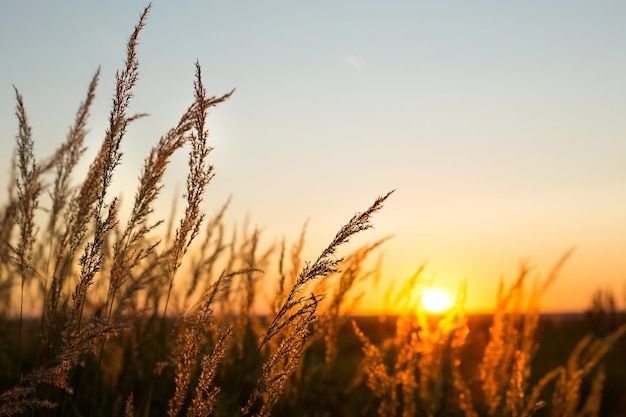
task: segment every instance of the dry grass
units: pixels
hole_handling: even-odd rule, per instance
[[[75,168],[83,155],[87,122],[100,75],[97,69],[64,143],[50,157],[35,161],[34,143],[24,100],[16,88],[18,129],[9,194],[0,216],[0,360],[5,364],[0,375],[0,415],[152,415],[227,416],[248,415],[511,416],[598,416],[606,374],[598,363],[626,330],[624,325],[602,339],[583,338],[562,365],[541,376],[534,375],[541,294],[550,286],[564,258],[541,285],[535,284],[527,295],[528,270],[523,267],[517,280],[507,289],[501,284],[487,340],[478,362],[466,362],[470,329],[464,307],[465,287],[460,287],[455,305],[443,317],[428,314],[409,297],[420,282],[421,267],[395,294],[395,305],[401,309],[390,334],[380,338],[349,318],[360,298],[354,287],[365,280],[377,281],[380,266],[368,260],[388,238],[364,246],[342,258],[337,251],[353,237],[371,227],[371,219],[392,193],[377,198],[365,211],[354,215],[313,262],[302,261],[306,226],[288,253],[286,241],[279,248],[264,244],[258,228],[228,237],[224,223],[228,202],[207,221],[201,207],[207,186],[213,178],[207,125],[208,109],[227,100],[233,92],[217,97],[209,96],[203,84],[201,66],[196,62],[193,98],[177,124],[158,140],[145,160],[130,213],[122,227],[118,199],[111,195],[111,183],[122,158],[123,140],[130,124],[144,115],[127,114],[139,71],[137,42],[151,6],[146,7],[128,41],[124,67],[118,72],[108,127],[99,150],[82,181],[74,186]],[[163,235],[153,212],[173,153],[189,149],[184,212]],[[265,317],[252,313],[262,287],[274,286]],[[25,296],[37,304],[39,317],[27,318],[24,313]],[[11,304],[19,306],[18,320],[10,308]],[[277,273],[264,273],[277,262]]]

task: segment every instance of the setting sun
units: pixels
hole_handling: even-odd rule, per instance
[[[421,304],[428,312],[435,313],[440,313],[444,311],[449,309],[453,304],[451,295],[446,291],[442,289],[433,287],[427,289],[422,293],[421,300]]]

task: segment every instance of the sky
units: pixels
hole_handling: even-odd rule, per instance
[[[569,248],[576,250],[542,300],[544,312],[577,311],[588,307],[594,289],[611,288],[622,302],[626,273],[626,3],[616,1],[440,2],[412,1],[273,2],[155,1],[139,44],[140,78],[130,110],[151,115],[132,124],[123,145],[124,159],[116,174],[117,187],[129,206],[143,160],[160,136],[173,126],[191,101],[195,60],[202,65],[205,84],[211,94],[219,95],[237,88],[232,98],[212,110],[208,120],[216,175],[207,191],[205,210],[213,214],[231,196],[230,219],[259,225],[268,244],[283,238],[293,242],[308,219],[306,259],[313,259],[355,212],[365,210],[379,195],[396,190],[373,220],[375,228],[354,239],[342,254],[387,235],[395,236],[383,246],[382,278],[378,286],[366,284],[360,312],[378,312],[386,288],[411,276],[424,263],[423,281],[452,291],[466,281],[468,311],[491,309],[500,279],[510,285],[524,261],[532,266],[531,276],[542,278]],[[119,0],[104,2],[1,1],[0,6],[0,184],[7,184],[10,158],[17,130],[13,84],[23,95],[34,135],[36,156],[48,155],[62,142],[96,67],[103,67],[92,115],[83,170],[88,167],[106,128],[116,70],[124,64],[126,40],[146,3]],[[164,213],[184,187],[186,154],[175,157],[163,198]]]

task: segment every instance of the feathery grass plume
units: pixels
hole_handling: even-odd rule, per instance
[[[262,372],[251,395],[242,410],[242,415],[249,415],[253,413],[261,415],[268,415],[282,393],[289,378],[297,368],[299,360],[311,330],[311,326],[317,319],[316,311],[320,302],[324,296],[311,293],[308,297],[299,295],[307,285],[317,279],[325,277],[338,271],[337,267],[342,260],[335,258],[337,248],[348,241],[354,234],[371,228],[370,218],[374,213],[382,208],[383,204],[393,191],[377,198],[373,204],[364,212],[355,214],[346,225],[341,228],[332,241],[322,252],[313,263],[306,263],[300,274],[284,300],[278,312],[273,318],[260,342],[255,355],[255,361],[263,348],[279,334],[284,334],[284,337],[272,352],[268,361],[264,363]],[[245,380],[242,380],[239,395],[241,394]]]
[[[18,338],[17,374],[21,374],[22,335],[24,292],[26,286],[33,274],[33,267],[31,263],[34,245],[37,235],[37,228],[34,221],[35,212],[39,203],[38,199],[42,189],[39,177],[41,172],[35,160],[34,151],[34,143],[23,100],[18,90],[14,87],[17,102],[16,115],[18,119],[18,134],[16,138],[17,169],[19,173],[16,184],[17,194],[16,216],[15,221],[19,229],[19,238],[18,243],[14,250],[13,258],[17,266],[17,271],[20,278],[20,296]]]
[[[117,223],[117,199],[114,198],[108,207],[108,215],[103,218],[103,212],[107,207],[106,198],[108,189],[112,181],[115,168],[119,165],[122,155],[120,148],[128,123],[143,115],[129,117],[126,113],[129,106],[133,88],[138,78],[138,64],[136,49],[139,33],[144,28],[146,18],[151,6],[149,5],[144,10],[127,44],[127,55],[124,70],[116,72],[116,92],[109,118],[109,123],[102,146],[91,167],[87,183],[94,187],[85,207],[91,207],[94,203],[95,228],[93,240],[87,244],[80,262],[82,270],[79,283],[74,294],[70,319],[66,328],[70,331],[76,331],[80,324],[87,288],[92,285],[96,273],[100,271],[103,257],[102,247],[105,237]]]
[[[34,396],[36,386],[42,383],[48,384],[72,392],[67,380],[69,371],[81,361],[82,356],[93,348],[93,341],[111,334],[120,329],[94,318],[81,325],[81,317],[86,298],[86,293],[102,263],[102,244],[106,235],[115,226],[117,215],[116,199],[108,207],[108,215],[102,218],[102,212],[106,207],[105,201],[107,189],[112,179],[113,171],[121,159],[120,143],[128,123],[137,117],[127,117],[125,113],[137,78],[137,63],[135,49],[138,35],[150,6],[141,14],[140,21],[128,43],[126,69],[117,75],[117,89],[104,142],[79,196],[73,200],[73,207],[70,211],[69,224],[60,248],[65,249],[65,243],[70,243],[69,256],[58,255],[63,264],[55,273],[65,274],[69,269],[70,262],[85,234],[88,218],[94,214],[96,223],[93,240],[86,246],[81,261],[80,279],[72,296],[73,305],[62,336],[62,348],[57,356],[40,368],[21,378],[15,388],[30,387]],[[28,182],[18,183],[18,196],[28,195],[36,197],[41,187],[35,183],[37,169],[32,152],[32,141],[22,105],[18,104],[22,110],[18,112],[21,128],[20,136],[22,145],[18,140],[18,167],[22,174],[22,179],[29,178]],[[84,120],[88,111],[88,104],[79,110],[76,135],[73,139],[76,146],[69,154],[68,168],[80,152],[80,139],[84,134]],[[42,405],[37,398],[17,398],[20,404],[33,407]],[[17,249],[24,261],[29,248],[32,244],[22,238],[23,243]],[[91,84],[86,103],[90,103],[91,96],[95,87],[96,76]],[[16,400],[15,396],[3,397],[6,404]],[[31,226],[28,238],[31,242],[34,238]],[[34,212],[35,206],[30,203],[29,210]],[[59,186],[63,186],[63,174]],[[48,323],[55,323],[52,317]],[[48,329],[48,336],[54,329]],[[16,91],[20,103],[22,99]]]
[[[0,396],[0,415],[10,415],[16,410],[24,411],[41,407],[51,408],[58,405],[52,401],[37,397],[37,388],[43,385],[48,385],[62,390],[71,394],[73,390],[68,378],[70,370],[82,362],[85,354],[94,352],[94,341],[106,336],[115,334],[122,329],[118,326],[113,326],[96,318],[91,318],[82,325],[78,331],[68,335],[64,335],[64,347],[59,354],[50,360],[43,366],[21,377],[17,384]]]
[[[547,385],[560,376],[564,369],[563,366],[559,366],[551,371],[546,373],[532,389],[527,397],[526,405],[521,414],[524,416],[531,416],[540,409],[545,407],[546,403],[540,400],[540,397]]]
[[[133,393],[131,392],[128,397],[125,403],[125,407],[124,416],[127,417],[134,417],[134,402]]]
[[[95,218],[95,227],[93,240],[87,244],[80,261],[81,269],[79,281],[72,295],[72,304],[62,337],[62,347],[59,354],[38,371],[31,373],[23,381],[33,384],[46,383],[71,392],[67,379],[69,371],[82,360],[82,356],[92,350],[94,341],[108,336],[120,329],[93,317],[82,324],[82,315],[88,289],[93,283],[94,278],[101,268],[103,255],[102,246],[107,235],[117,223],[117,202],[115,198],[108,206],[105,202],[107,190],[111,182],[113,173],[121,158],[120,145],[128,123],[135,117],[127,117],[126,113],[132,90],[137,78],[137,63],[135,49],[139,32],[143,26],[144,20],[149,9],[149,5],[142,14],[133,34],[128,43],[126,69],[117,75],[117,90],[109,120],[110,124],[100,151],[93,164],[87,180],[78,198],[74,200],[75,208],[78,204],[84,212],[93,214]],[[86,229],[87,217],[74,210],[76,217],[69,219],[76,221],[77,231],[84,236]],[[73,247],[69,250],[77,250],[79,242],[72,237]],[[103,212],[106,208],[109,212],[103,218]]]
[[[454,387],[457,397],[458,405],[459,409],[463,412],[465,417],[478,417],[478,414],[475,410],[475,401],[472,392],[460,370],[461,366],[461,360],[457,357],[452,364],[452,375]],[[533,414],[527,413],[528,417]]]
[[[531,369],[531,361],[536,352],[536,334],[538,322],[541,296],[557,278],[559,272],[573,251],[569,250],[558,261],[540,287],[535,283],[528,300],[524,292],[529,269],[526,265],[522,265],[517,279],[505,294],[502,281],[498,290],[497,301],[492,324],[490,328],[490,339],[487,345],[479,368],[488,414],[492,416],[505,413],[514,417],[522,415],[524,410],[528,411],[536,408],[536,404],[528,404],[527,392]],[[536,397],[531,396],[534,401]]]
[[[19,129],[16,137],[17,151],[17,166],[19,173],[16,183],[17,199],[16,222],[20,230],[19,242],[15,250],[15,259],[17,263],[18,271],[22,281],[22,291],[25,282],[30,274],[32,251],[37,236],[37,228],[34,222],[34,216],[38,206],[38,197],[42,189],[39,177],[40,171],[35,160],[34,151],[34,143],[23,100],[18,90],[14,86],[17,103],[16,115],[19,122]]]
[[[312,325],[315,321],[316,317],[315,313],[321,298],[313,295],[306,300],[298,314],[291,322],[293,329],[280,343],[277,348],[263,365],[261,375],[246,405],[242,410],[242,416],[252,415],[263,417],[269,416],[272,409],[277,403],[289,380],[290,376],[294,373],[303,354],[303,350]]]
[[[105,138],[97,155],[90,167],[87,177],[78,194],[71,200],[66,217],[69,221],[57,257],[49,302],[53,304],[47,309],[53,314],[45,331],[50,335],[56,331],[53,326],[56,314],[56,295],[69,270],[75,254],[86,236],[88,222],[93,216],[96,222],[93,240],[87,245],[81,260],[81,282],[77,285],[73,301],[72,317],[68,329],[79,325],[85,299],[85,292],[92,282],[101,265],[102,259],[101,245],[106,235],[115,226],[116,204],[115,199],[110,205],[108,218],[102,218],[103,210],[107,209],[106,198],[107,190],[112,181],[113,173],[122,158],[120,146],[129,123],[144,115],[142,114],[130,116],[126,114],[138,76],[138,64],[136,50],[139,34],[144,26],[151,4],[144,9],[136,26],[127,43],[127,54],[124,70],[116,72],[116,92],[113,98],[113,103],[109,118],[109,126],[105,133]],[[48,336],[48,349],[50,344]]]
[[[335,362],[338,353],[337,348],[338,338],[340,330],[343,325],[348,314],[352,312],[355,304],[361,299],[360,294],[354,297],[351,305],[346,305],[348,295],[356,283],[363,281],[373,275],[378,269],[363,271],[363,265],[370,253],[379,247],[392,237],[388,236],[377,241],[371,244],[365,245],[358,249],[343,260],[341,264],[342,271],[339,275],[336,289],[330,298],[329,303],[320,319],[316,324],[316,333],[323,336],[325,349],[325,372],[328,374]]]
[[[465,311],[465,305],[467,290],[467,283],[463,282],[459,287],[454,304],[450,312],[446,316],[447,323],[443,324],[444,329],[451,325],[451,338],[449,343],[450,355],[448,359],[451,370],[451,375],[453,387],[453,395],[456,399],[457,404],[459,408],[465,415],[465,417],[479,417],[475,410],[472,392],[461,372],[462,352],[467,343],[467,338],[470,332],[468,321]]]
[[[168,283],[168,288],[162,315],[162,324],[164,323],[176,273],[181,265],[183,258],[192,242],[199,232],[204,216],[201,212],[200,208],[205,190],[213,176],[213,166],[207,163],[206,159],[212,148],[207,144],[209,132],[206,128],[206,120],[209,108],[223,102],[231,96],[234,90],[220,97],[212,97],[208,98],[206,90],[203,84],[200,64],[196,62],[196,69],[194,85],[194,103],[192,107],[191,117],[193,128],[188,139],[191,145],[191,149],[188,161],[189,169],[186,184],[186,197],[187,203],[184,214],[175,233],[174,240],[167,252],[166,267],[166,275]]]
[[[418,406],[417,397],[423,399],[434,390],[429,384],[433,375],[440,376],[440,369],[441,365],[436,355],[431,352],[435,348],[429,344],[437,341],[436,337],[429,335],[429,329],[421,329],[420,325],[422,321],[421,313],[408,312],[402,315],[397,319],[396,328],[396,334],[392,342],[392,347],[396,355],[391,376],[396,386],[400,386],[401,392],[400,403],[402,407],[402,417],[413,415],[417,412]],[[424,404],[424,410],[429,417],[433,414],[430,408],[431,403],[440,400],[437,396],[438,392],[434,392],[432,398],[425,398],[429,401]]]
[[[233,94],[234,90],[220,97],[207,97],[207,93],[203,84],[200,64],[196,61],[196,70],[194,86],[195,99],[191,116],[193,125],[193,131],[188,139],[191,145],[191,149],[188,162],[189,168],[186,184],[186,196],[187,204],[184,215],[180,222],[175,234],[171,247],[168,251],[167,274],[170,285],[164,311],[165,312],[171,291],[174,277],[191,243],[199,232],[204,216],[199,209],[206,188],[213,176],[213,166],[207,163],[206,159],[212,148],[207,144],[209,132],[206,128],[206,119],[208,115],[208,109],[228,99]]]
[[[184,403],[191,380],[192,374],[197,364],[202,340],[215,325],[212,321],[213,311],[212,306],[216,298],[227,292],[231,284],[233,276],[246,273],[248,271],[238,271],[234,273],[222,274],[212,286],[206,290],[201,299],[191,312],[183,318],[184,328],[181,333],[173,353],[173,363],[176,367],[175,382],[175,393],[169,402],[168,415],[172,417],[178,415]]]
[[[537,347],[535,335],[539,320],[541,304],[541,297],[550,287],[555,282],[568,259],[572,256],[575,248],[569,248],[555,264],[539,288],[539,282],[535,280],[532,287],[527,306],[524,312],[523,319],[523,330],[521,339],[520,348],[528,362],[535,355]],[[530,361],[528,363],[524,375],[526,381],[530,375]]]
[[[418,367],[420,375],[419,393],[422,407],[426,409],[428,415],[432,416],[441,410],[458,407],[468,415],[475,414],[474,409],[468,403],[461,405],[459,399],[461,397],[470,398],[471,393],[466,385],[459,381],[455,381],[455,375],[460,375],[461,352],[466,343],[469,332],[467,317],[465,311],[466,289],[464,282],[458,288],[454,305],[447,311],[443,317],[431,316],[420,309],[417,314],[419,330],[418,335],[421,341],[418,359]]]
[[[107,314],[110,319],[113,310],[116,293],[122,284],[124,279],[152,252],[158,243],[146,244],[145,239],[151,231],[163,222],[159,220],[153,224],[148,224],[148,217],[154,210],[154,203],[163,187],[162,180],[173,153],[184,145],[187,140],[186,135],[192,130],[194,122],[194,110],[193,106],[187,110],[178,123],[176,127],[160,138],[159,143],[151,149],[149,156],[145,159],[132,210],[123,233],[114,245],[113,263],[110,274],[110,280],[107,301]]]
[[[167,286],[167,291],[161,315],[159,331],[157,337],[158,341],[153,350],[153,366],[158,364],[159,351],[162,347],[162,337],[164,330],[168,307],[172,293],[175,275],[182,263],[183,258],[192,242],[198,234],[204,217],[200,209],[206,187],[209,183],[213,176],[213,166],[207,163],[206,159],[212,149],[208,144],[209,133],[205,126],[209,108],[222,102],[229,98],[234,90],[220,97],[209,97],[203,84],[200,64],[196,62],[196,69],[194,85],[194,102],[191,115],[193,128],[188,138],[191,148],[188,161],[189,169],[186,184],[186,197],[187,203],[184,214],[175,233],[171,246],[167,249],[165,262]],[[152,377],[149,384],[146,407],[143,411],[148,413],[153,390],[154,379]],[[155,314],[158,307],[158,299],[156,299],[155,310]]]
[[[298,296],[305,286],[312,281],[338,271],[337,267],[341,260],[334,257],[338,247],[348,242],[351,237],[360,232],[371,228],[370,218],[374,213],[382,208],[383,204],[393,192],[392,190],[385,195],[377,198],[373,204],[364,212],[355,214],[346,225],[343,226],[335,236],[332,242],[327,246],[313,263],[306,263],[277,313],[273,318],[260,344],[259,349],[277,334],[281,332],[298,315],[300,310],[293,314],[289,314],[295,307],[300,306],[306,301],[312,299]]]
[[[174,396],[169,400],[168,416],[172,417],[178,415],[186,398],[192,375],[198,359],[198,353],[200,350],[200,346],[204,331],[207,331],[210,323],[206,321],[201,321],[198,319],[192,319],[192,326],[184,331],[183,335],[184,341],[180,348],[174,351],[175,364],[176,368]],[[196,328],[201,325],[200,329]]]
[[[498,290],[497,301],[492,324],[489,331],[490,339],[485,349],[484,356],[479,368],[481,377],[483,391],[488,407],[489,415],[495,415],[500,408],[509,409],[512,405],[509,397],[509,403],[505,401],[507,392],[514,387],[515,381],[511,379],[511,369],[515,369],[516,363],[516,354],[520,341],[521,311],[524,294],[523,293],[524,285],[529,269],[523,264],[517,279],[505,294],[502,280]],[[524,333],[530,334],[530,330]]]
[[[352,320],[352,325],[355,333],[363,345],[362,349],[364,356],[362,363],[362,371],[366,379],[366,383],[372,392],[380,402],[377,411],[379,417],[392,417],[396,416],[398,405],[396,383],[393,376],[388,375],[383,353],[378,347],[371,343],[369,339],[359,328],[356,322]]]
[[[188,407],[187,417],[198,417],[211,415],[217,403],[217,397],[220,391],[219,387],[214,386],[214,381],[219,365],[224,358],[228,347],[227,343],[232,335],[233,329],[230,325],[220,336],[216,343],[212,354],[203,356],[201,364],[201,371],[195,391],[195,395],[189,408]]]
[[[501,400],[501,388],[506,381],[502,381],[501,374],[497,373],[498,367],[504,354],[504,346],[506,338],[504,334],[504,330],[505,310],[506,306],[504,301],[504,284],[501,279],[496,296],[496,307],[493,317],[493,322],[489,330],[489,342],[485,349],[480,367],[480,379],[482,383],[482,388],[489,410],[489,415],[493,415],[500,404]]]
[[[396,415],[400,412],[403,417],[418,415],[433,416],[461,410],[468,416],[477,416],[473,406],[471,392],[462,377],[460,369],[461,355],[469,330],[465,313],[465,286],[460,286],[454,306],[443,316],[432,316],[425,312],[422,306],[411,301],[421,268],[406,281],[401,291],[396,297],[400,310],[396,323],[394,336],[384,341],[381,347],[376,346],[353,324],[356,334],[363,345],[362,350],[364,354],[360,367],[363,373],[357,376],[356,384],[365,377],[365,383],[379,401],[378,415]]]
[[[579,417],[592,417],[600,415],[600,410],[602,399],[602,393],[606,376],[604,369],[604,366],[600,366],[595,376],[592,381],[591,389],[582,407],[576,416]]]
[[[418,306],[416,314],[412,312],[398,318],[397,336],[394,342],[397,353],[396,362],[394,366],[397,377],[397,383],[402,385],[402,407],[404,416],[412,415],[419,406],[427,416],[432,417],[439,410],[445,409],[449,400],[448,393],[452,391],[454,385],[452,376],[447,369],[449,363],[454,366],[455,359],[459,356],[456,352],[464,343],[468,331],[465,322],[464,305],[460,304],[454,308],[448,311],[444,317],[431,316]],[[461,303],[464,298],[458,298],[457,302]]]
[[[403,413],[410,414],[416,410],[415,398],[418,386],[418,376],[412,358],[413,347],[419,345],[417,318],[414,313],[416,306],[412,304],[411,296],[424,269],[423,264],[413,275],[404,282],[394,301],[399,313],[396,321],[394,337],[384,340],[380,348],[373,344],[358,327],[357,323],[353,321],[353,328],[362,345],[362,349],[364,356],[361,360],[361,364],[351,384],[351,389],[359,385],[364,379],[367,386],[379,401],[378,416],[395,416],[398,408],[402,405]],[[399,399],[398,385],[403,396]],[[391,370],[387,369],[390,362]]]
[[[39,408],[44,408],[53,409],[57,405],[49,401],[32,398],[35,391],[34,387],[26,386],[28,387],[16,386],[0,394],[0,416],[14,416],[21,415],[30,409]]]
[[[181,220],[177,229],[172,247],[171,259],[169,264],[170,278],[172,278],[189,246],[198,233],[204,215],[199,211],[205,189],[213,176],[213,166],[207,164],[206,159],[212,148],[207,144],[208,134],[205,125],[209,107],[227,99],[230,93],[218,99],[207,101],[207,94],[202,82],[200,65],[196,61],[196,75],[194,84],[195,100],[192,117],[193,127],[196,133],[191,133],[189,140],[192,147],[189,158],[189,172],[187,177],[186,190],[187,205],[184,216]]]
[[[597,416],[594,412],[597,408],[595,404],[599,402],[605,373],[600,372],[592,384],[593,388],[586,402],[582,407],[588,410],[581,410],[580,415],[576,411],[580,405],[581,388],[584,378],[589,375],[602,358],[626,332],[626,324],[623,324],[612,333],[599,340],[594,340],[592,335],[588,335],[579,341],[569,357],[566,366],[560,368],[550,405],[552,417]]]

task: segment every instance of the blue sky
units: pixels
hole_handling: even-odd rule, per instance
[[[552,1],[504,2],[343,1],[242,3],[209,1],[155,2],[139,44],[140,79],[131,109],[151,114],[131,127],[124,146],[124,161],[117,174],[118,188],[129,205],[139,168],[153,143],[175,123],[191,100],[194,62],[200,60],[209,92],[216,95],[237,88],[233,97],[210,113],[209,124],[215,150],[211,155],[217,174],[207,193],[207,212],[215,211],[232,193],[232,220],[245,218],[264,228],[268,243],[282,236],[295,240],[304,221],[309,218],[309,257],[315,256],[354,212],[366,208],[378,194],[398,189],[384,209],[374,220],[376,229],[353,245],[394,233],[385,250],[385,280],[407,278],[423,261],[428,261],[425,277],[451,289],[467,278],[469,307],[484,308],[491,303],[499,277],[512,282],[520,260],[530,260],[538,274],[545,274],[564,251],[576,244],[577,251],[543,304],[550,310],[585,308],[593,288],[611,286],[620,292],[626,279],[626,61],[626,4],[619,2]],[[106,127],[115,71],[123,64],[125,43],[145,3],[133,1],[87,2],[25,1],[5,1],[0,4],[0,129],[2,145],[0,180],[6,184],[9,160],[17,127],[12,83],[23,93],[32,126],[38,155],[47,155],[62,141],[94,71],[101,64],[102,75],[92,116],[83,170],[87,167]],[[175,191],[184,184],[185,154],[180,154],[169,177],[162,204],[167,211]],[[364,301],[373,308],[378,301],[372,298]]]

